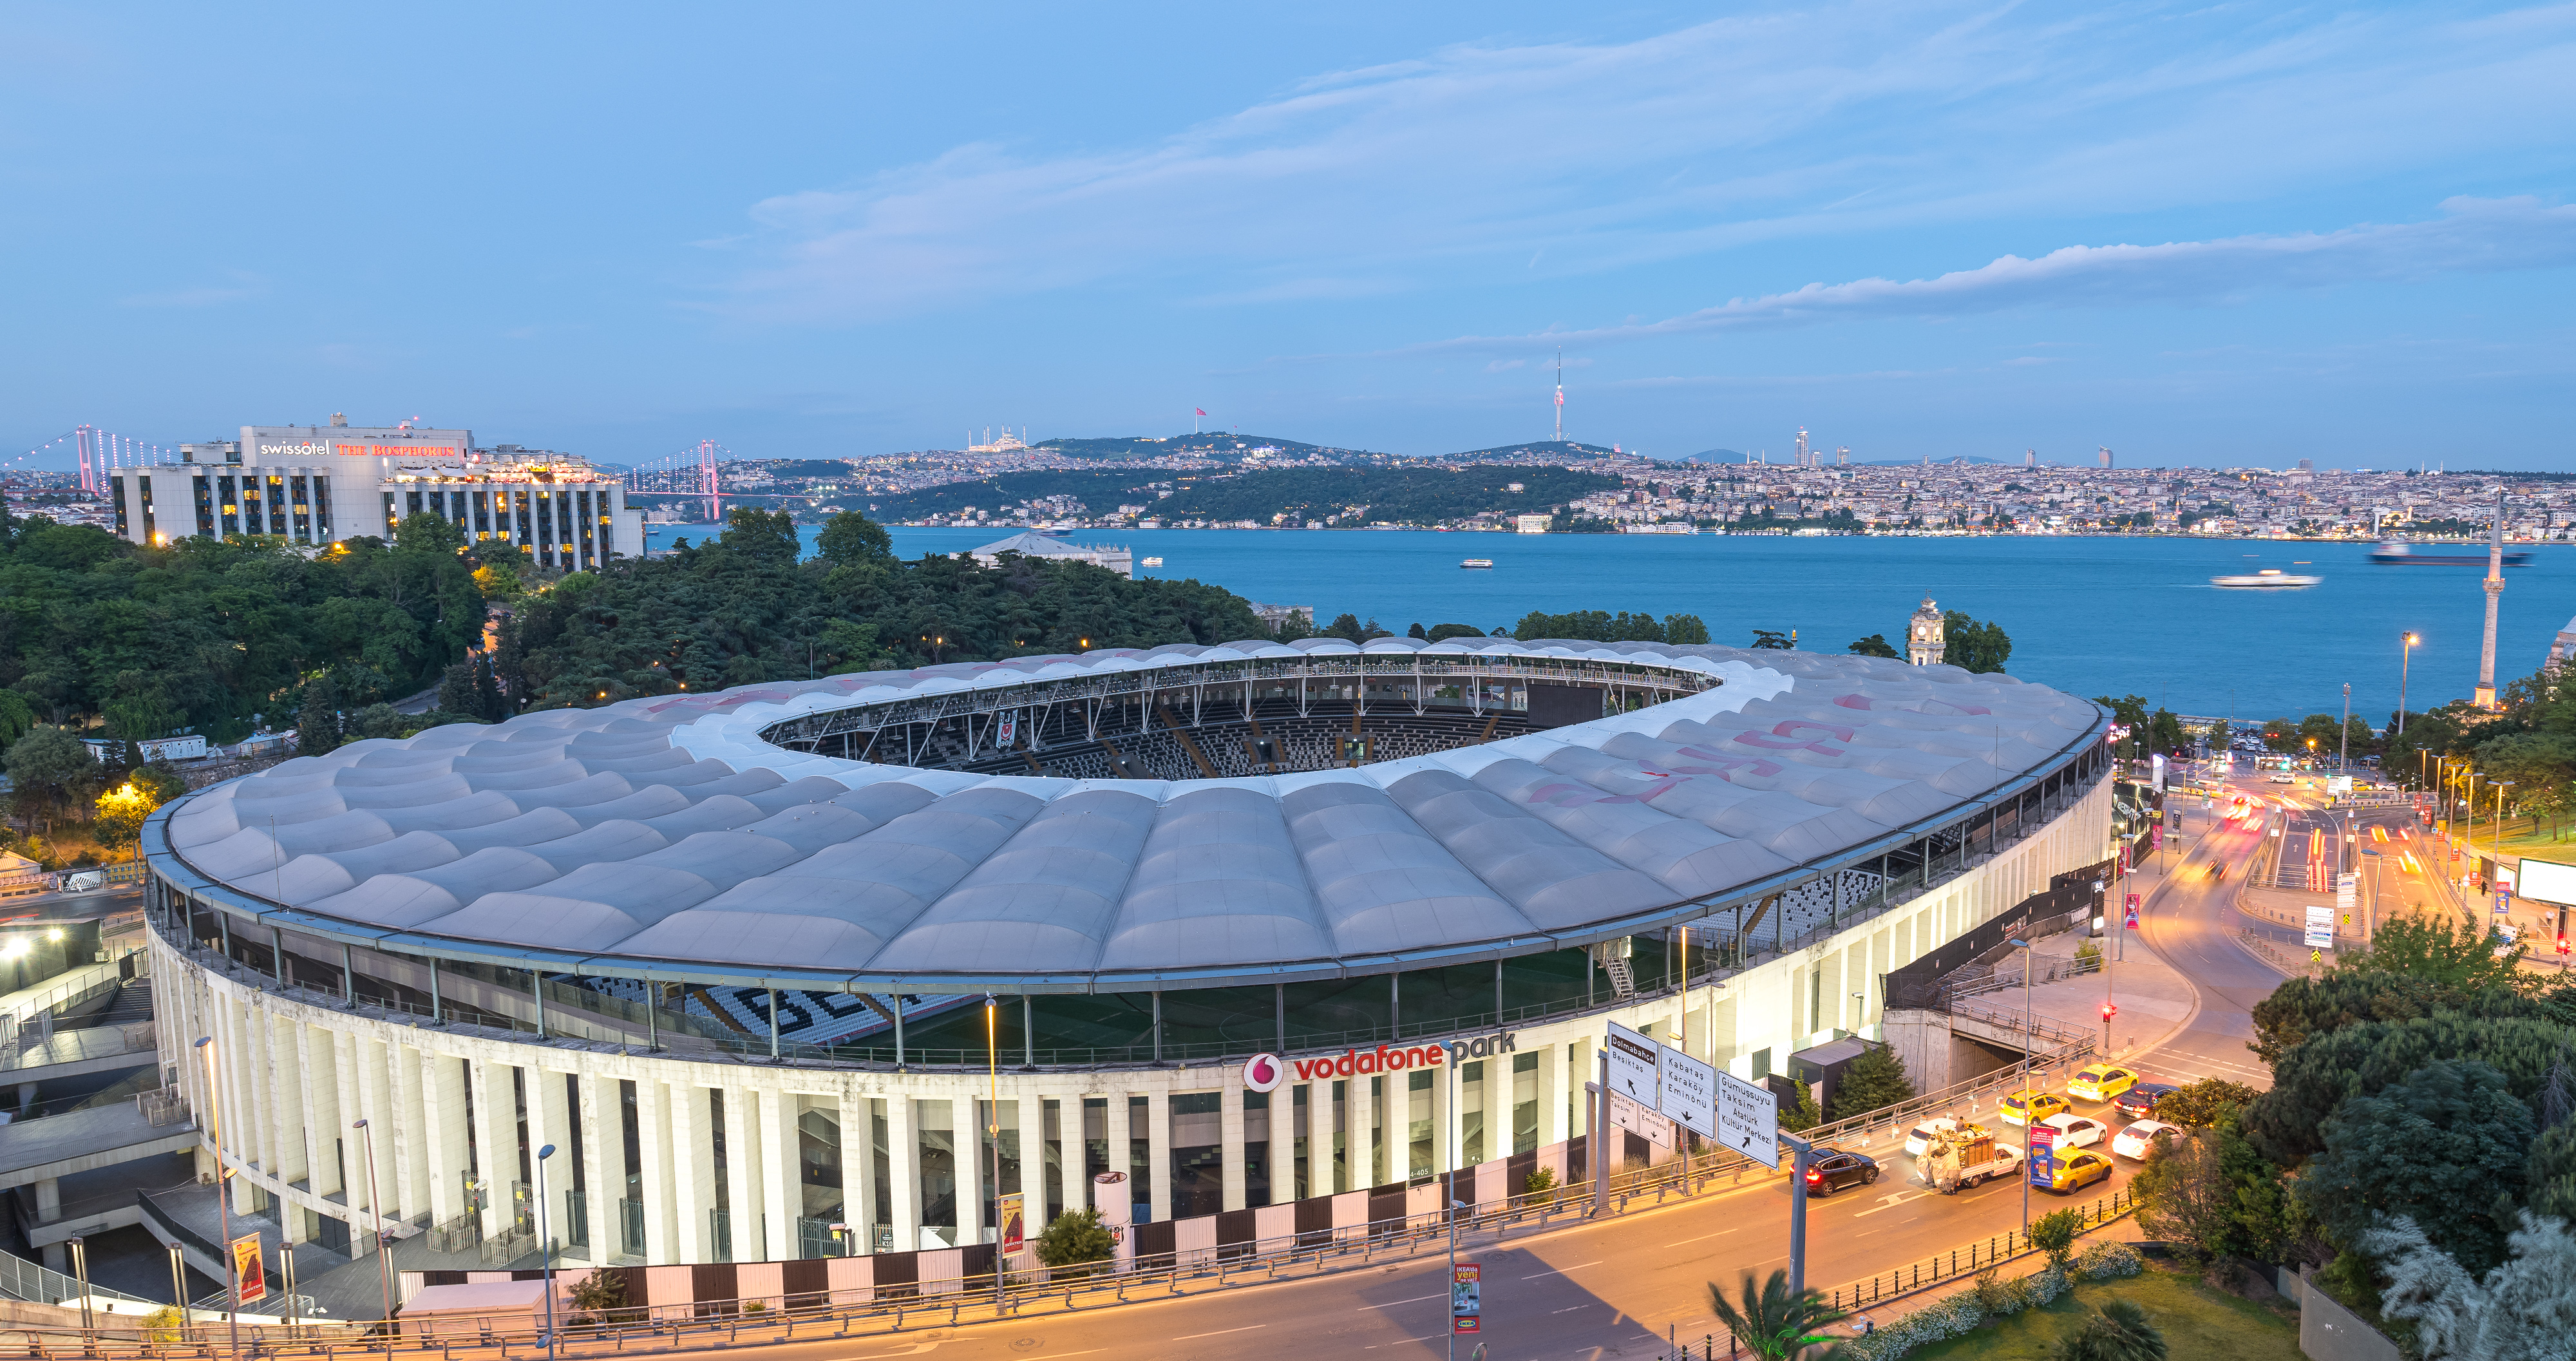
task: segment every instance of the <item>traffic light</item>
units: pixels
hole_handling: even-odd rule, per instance
[[[2114,1004],[2107,1002],[2101,1006],[2101,1016],[2107,1024],[2116,1014],[2117,1009]],[[2565,948],[2562,940],[2562,950]]]
[[[2556,942],[2556,952],[2562,956],[2570,954],[2570,944],[2567,936],[2561,933]]]

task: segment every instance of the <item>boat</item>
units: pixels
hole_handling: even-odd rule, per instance
[[[2273,589],[2302,588],[2320,584],[2323,578],[2319,576],[2285,574],[2280,568],[2266,568],[2252,574],[2239,574],[2215,576],[2209,579],[2212,586],[2235,589]]]
[[[1141,559],[1141,565],[1147,567],[1160,567],[1164,565],[1164,559],[1159,556],[1152,556]]]
[[[2389,540],[2377,544],[2368,556],[2371,563],[2385,565],[2487,566],[2489,561],[2488,550],[2480,548],[2473,552],[2426,552],[2403,540]],[[2510,567],[2528,566],[2531,558],[2530,551],[2507,549],[2502,553],[2502,565]]]
[[[1491,570],[1494,566],[1493,560],[1488,558],[1471,558],[1463,559],[1459,566],[1463,569],[1482,570]]]

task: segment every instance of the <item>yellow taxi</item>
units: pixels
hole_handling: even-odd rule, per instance
[[[2138,1080],[2136,1075],[2124,1069],[2104,1064],[2093,1064],[2079,1071],[2069,1082],[2068,1093],[2074,1098],[2097,1102],[2114,1099],[2134,1086]]]
[[[2006,1123],[2024,1125],[2070,1110],[2070,1102],[2054,1093],[2021,1091],[2006,1095],[1998,1102],[1998,1116]]]
[[[2071,1193],[2087,1185],[2108,1179],[2114,1169],[2110,1159],[2097,1152],[2082,1150],[2062,1154],[2054,1160],[2047,1189],[2063,1194]]]

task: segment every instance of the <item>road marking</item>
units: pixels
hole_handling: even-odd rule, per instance
[[[1414,1302],[1419,1302],[1434,1299],[1443,1298],[1443,1295],[1435,1294],[1361,1307],[1354,1312],[1364,1312]]]
[[[1870,1209],[1853,1212],[1853,1218],[1863,1217],[1911,1203],[1932,1194],[1929,1190],[1909,1194],[1900,1192],[1881,1198],[1881,1202]]]
[[[1680,1241],[1668,1246],[1679,1246],[1733,1233],[1739,1231],[1741,1226],[1737,1229],[1731,1229]]]
[[[1266,1323],[1230,1329],[1176,1337],[1170,1339],[1175,1341],[1196,1339],[1262,1329],[1268,1327]]]
[[[1584,1308],[1593,1307],[1593,1303],[1586,1303],[1568,1307],[1568,1308],[1551,1311],[1551,1314],[1561,1314],[1567,1312],[1571,1312]]]
[[[1571,1265],[1525,1276],[1521,1278],[1525,1280],[1538,1278],[1549,1275],[1560,1274],[1602,1263],[1597,1261]]]
[[[1395,1343],[1385,1344],[1370,1344],[1362,1349],[1367,1350],[1376,1349],[1381,1346],[1396,1345],[1402,1345],[1416,1341],[1435,1340],[1448,1334],[1437,1334],[1420,1337],[1401,1339]]]

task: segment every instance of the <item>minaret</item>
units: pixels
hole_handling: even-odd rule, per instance
[[[1911,665],[1922,666],[1943,664],[1946,653],[1945,627],[1943,615],[1931,597],[1926,596],[1909,621],[1907,658]]]
[[[2489,571],[2484,584],[2487,599],[2479,681],[2472,701],[2479,709],[2492,710],[2498,708],[2495,678],[2495,662],[2500,596],[2505,584],[2502,574],[2502,544],[2505,509],[2505,491],[2500,485],[2496,492],[2495,516],[2491,527]]]

